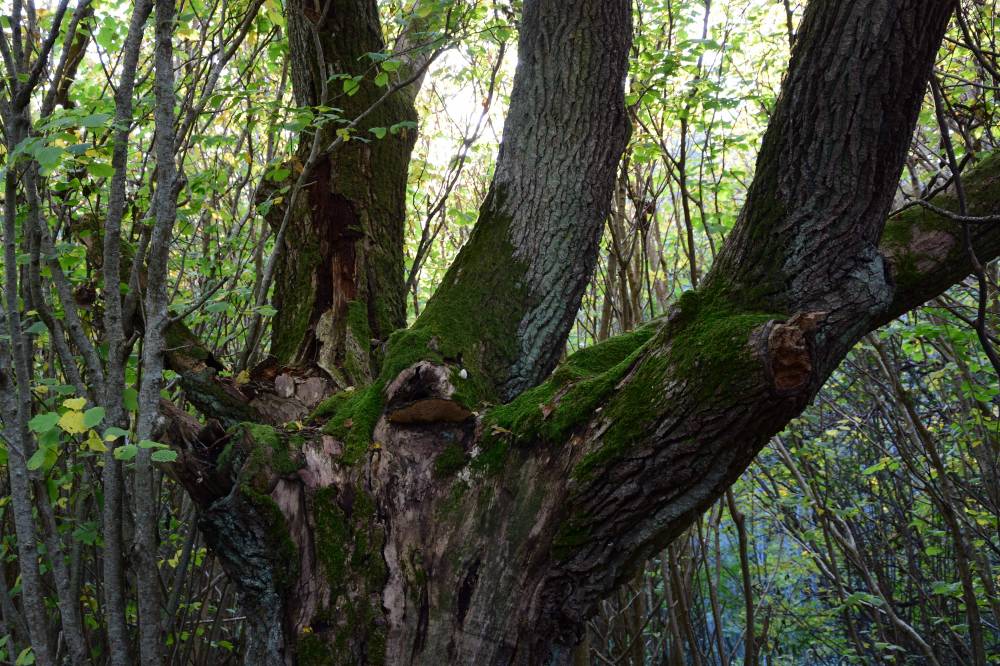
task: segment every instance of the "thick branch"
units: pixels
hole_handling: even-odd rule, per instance
[[[290,185],[306,167],[307,185],[292,210],[276,207],[268,214],[273,227],[283,230],[284,241],[276,271],[274,302],[280,313],[273,321],[271,352],[282,364],[323,368],[340,388],[367,383],[371,378],[370,341],[381,340],[405,324],[403,241],[406,184],[409,158],[417,134],[409,126],[417,121],[412,96],[419,87],[417,80],[384,100],[387,87],[377,85],[381,65],[371,55],[385,52],[377,4],[372,0],[333,0],[318,11],[312,3],[296,0],[286,3],[293,88],[298,105],[332,107],[338,117],[321,121],[303,135],[286,184]],[[413,76],[406,67],[407,74],[392,73],[390,83]],[[335,141],[337,131],[349,131],[353,139]],[[407,54],[423,67],[422,51]],[[326,146],[338,146],[327,153]]]
[[[972,264],[963,244],[962,223],[924,207],[912,207],[889,219],[885,227],[880,244],[881,251],[889,263],[889,271],[895,287],[892,302],[879,323],[885,323],[937,296],[972,273]],[[989,217],[1000,213],[1000,155],[994,152],[963,177],[970,217]],[[1000,255],[1000,222],[972,226],[970,230],[975,251],[980,261],[988,261]],[[932,203],[939,208],[957,213],[958,205],[954,192],[948,191],[933,198]]]
[[[525,3],[520,32],[519,60],[494,180],[473,233],[415,326],[432,332],[500,397],[509,398],[544,379],[556,363],[594,267],[600,235],[609,206],[617,165],[628,134],[622,91],[631,39],[630,4],[622,0],[592,0],[570,3],[540,0]]]
[[[767,441],[804,408],[832,370],[862,335],[886,320],[896,302],[895,289],[877,245],[917,117],[932,63],[954,3],[910,0],[871,0],[853,3],[812,2],[802,25],[786,82],[761,150],[755,178],[739,222],[701,292],[687,295],[649,341],[614,367],[564,386],[545,384],[504,409],[519,415],[511,423],[529,426],[528,442],[554,435],[539,452],[507,472],[513,488],[530,481],[547,489],[540,509],[528,492],[516,492],[507,509],[515,516],[526,512],[539,517],[531,532],[552,540],[549,554],[533,553],[522,582],[529,587],[534,565],[538,581],[514,614],[528,623],[516,630],[484,615],[485,634],[534,635],[533,659],[543,659],[553,644],[573,645],[578,627],[597,601],[628,576],[634,566],[677,535],[733,482]],[[919,288],[907,287],[910,307],[919,304]]]

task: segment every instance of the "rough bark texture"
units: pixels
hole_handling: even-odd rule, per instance
[[[245,663],[566,664],[588,614],[647,557],[675,537],[742,472],[766,441],[802,409],[860,336],[946,289],[969,271],[958,224],[916,207],[884,223],[934,57],[954,4],[913,0],[814,1],[807,10],[744,212],[702,290],[684,296],[668,317],[574,355],[540,384],[556,357],[576,306],[614,179],[614,163],[625,132],[619,109],[628,20],[628,2],[526,2],[517,82],[496,178],[473,237],[415,327],[390,339],[382,372],[370,388],[337,394],[319,407],[304,430],[242,425],[225,432],[210,426],[173,437],[187,443],[176,473],[202,507],[205,533],[244,595],[254,642]],[[973,215],[996,214],[1000,160],[994,156],[965,178]],[[992,226],[975,229],[975,244],[984,260],[1000,253],[1000,231]],[[470,398],[493,394],[517,398],[477,413],[469,410]],[[563,54],[581,59],[575,67],[559,60]],[[478,382],[467,371],[495,373]]]
[[[387,89],[374,83],[380,67],[368,54],[386,51],[375,0],[338,0],[320,5],[294,0],[286,4],[294,94],[299,106],[334,108],[342,119],[323,123],[315,132],[304,133],[285,184],[292,184],[308,160],[314,140],[319,142],[319,158],[290,218],[275,283],[275,305],[280,312],[274,319],[271,351],[279,364],[323,368],[341,388],[371,382],[370,340],[382,340],[405,323],[403,243],[408,162],[416,136],[415,129],[402,127],[378,139],[369,128],[389,128],[401,122],[417,120],[410,91],[403,91],[376,105]],[[330,153],[324,151],[337,137],[337,130],[366,113],[353,132],[361,138],[345,142]],[[280,226],[285,208],[273,206],[269,218],[274,226]]]
[[[623,89],[631,36],[630,4],[621,0],[565,3],[544,0],[525,3],[520,26],[519,59],[493,183],[474,232],[445,277],[417,324],[460,348],[464,363],[490,387],[490,397],[510,398],[542,380],[555,366],[595,264],[601,231],[609,209],[618,162],[628,135]]]

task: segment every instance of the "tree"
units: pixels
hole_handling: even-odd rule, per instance
[[[410,328],[390,336],[372,385],[331,397],[313,415],[327,435],[292,435],[246,426],[212,465],[213,491],[202,497],[204,528],[245,593],[259,643],[249,659],[271,664],[294,652],[301,659],[385,660],[389,663],[532,663],[565,659],[587,615],[641,560],[675,536],[737,477],[768,438],[800,412],[854,343],[864,334],[938,293],[970,270],[957,227],[941,232],[940,217],[923,209],[893,220],[893,234],[882,231],[935,53],[954,5],[944,1],[919,11],[905,2],[813,3],[802,24],[783,92],[765,138],[741,219],[701,289],[687,295],[669,317],[571,357],[551,375],[592,268],[627,128],[622,93],[630,31],[628,3],[576,3],[573,8],[542,1],[524,4],[515,86],[497,170],[474,232],[424,312]],[[982,256],[994,255],[994,234],[982,227],[975,236]],[[983,166],[966,188],[982,193],[992,177]]]
[[[698,290],[685,295],[669,316],[558,362],[592,270],[628,131],[623,85],[631,34],[630,2],[525,0],[521,21],[518,68],[496,172],[472,236],[415,324],[403,330],[401,220],[413,92],[432,50],[410,48],[423,30],[417,22],[394,49],[401,63],[377,70],[396,77],[388,88],[367,80],[363,55],[384,50],[374,1],[334,2],[323,16],[304,4],[287,3],[294,89],[299,102],[323,105],[329,71],[342,72],[358,129],[397,127],[384,143],[364,144],[321,130],[305,136],[285,175],[293,179],[287,205],[272,207],[273,225],[284,249],[275,268],[274,362],[254,369],[255,396],[218,377],[219,364],[166,310],[163,255],[173,220],[172,114],[168,106],[171,3],[157,0],[157,158],[161,176],[147,272],[140,440],[152,435],[158,409],[179,458],[169,467],[199,507],[202,532],[242,595],[251,637],[244,663],[564,663],[593,607],[652,553],[675,537],[737,478],[768,439],[802,411],[852,346],[865,334],[941,292],[975,267],[1000,251],[1000,232],[968,218],[996,214],[994,158],[963,178],[967,206],[951,193],[885,222],[937,51],[955,3],[896,0],[811,3],[796,39],[793,58],[736,228]],[[27,376],[0,366],[5,423],[23,424],[17,442],[29,441]],[[158,406],[161,355],[184,381],[189,399],[208,419],[204,427],[170,404]],[[18,331],[14,212],[7,210],[7,331]],[[155,659],[158,622],[146,613],[142,659]],[[126,345],[120,311],[109,326],[113,343]],[[17,453],[10,475],[22,481],[25,456]],[[118,253],[118,233],[105,236],[105,255]],[[118,282],[119,265],[105,263],[106,282]],[[8,207],[16,198],[13,172],[8,172]],[[22,363],[15,333],[13,351],[0,357]],[[4,108],[6,127],[24,111]],[[109,370],[108,383],[118,387],[120,368]],[[147,481],[151,453],[139,457]],[[135,8],[140,28],[150,5]],[[52,662],[38,638],[40,663]]]

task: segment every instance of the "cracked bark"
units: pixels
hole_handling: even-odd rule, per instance
[[[377,418],[362,459],[348,465],[341,437],[315,421],[300,431],[245,426],[225,433],[211,426],[174,436],[184,454],[174,471],[202,507],[202,527],[241,591],[251,620],[248,664],[304,663],[566,663],[594,606],[721,495],[774,433],[800,412],[859,337],[937,294],[969,273],[957,225],[919,208],[885,221],[933,61],[954,3],[889,0],[810,4],[797,38],[788,77],[764,141],[745,209],[702,289],[685,296],[666,318],[572,357],[542,384],[566,335],[607,206],[625,128],[620,101],[628,39],[628,2],[525,2],[517,80],[496,178],[473,237],[417,324],[447,337],[447,322],[471,327],[471,338],[458,338],[461,355],[415,362],[378,385]],[[474,414],[457,401],[468,367],[489,372],[496,393],[514,401]],[[974,215],[995,213],[1000,161],[993,157],[966,177]],[[973,239],[984,260],[1000,253],[1000,231],[982,226]],[[523,300],[492,304],[483,299],[513,284]],[[578,59],[575,66],[556,66],[562,53]]]
[[[313,141],[319,142],[319,155],[302,195],[291,214],[275,277],[274,303],[280,313],[273,319],[271,353],[281,365],[322,369],[339,388],[371,382],[371,340],[382,340],[405,323],[403,240],[405,217],[405,192],[409,160],[416,137],[415,129],[403,127],[377,139],[369,128],[387,128],[417,119],[413,103],[419,81],[396,93],[369,112],[386,90],[373,82],[379,66],[367,55],[386,51],[376,3],[372,0],[336,0],[321,7],[297,0],[286,4],[293,88],[297,105],[334,107],[344,123],[368,113],[356,130],[361,140],[348,141],[327,154],[323,148],[333,142],[343,122],[331,121],[303,134],[285,185],[292,183],[308,162]],[[398,76],[405,77],[424,67],[428,54],[403,39],[399,47],[407,49]],[[273,227],[280,227],[286,210],[280,205],[272,207],[268,217]],[[353,94],[336,75],[361,77]],[[406,36],[425,26],[417,22]]]

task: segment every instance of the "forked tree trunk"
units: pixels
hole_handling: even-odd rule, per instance
[[[737,478],[768,439],[803,409],[851,346],[865,333],[932,297],[969,272],[959,225],[917,208],[895,219],[884,235],[885,220],[934,58],[954,4],[944,0],[815,1],[808,7],[744,212],[701,291],[685,295],[669,317],[574,355],[543,382],[560,351],[590,271],[626,133],[621,92],[630,33],[628,0],[525,0],[515,84],[496,176],[473,235],[416,325],[389,338],[382,368],[369,386],[331,396],[303,429],[245,425],[223,434],[216,428],[178,430],[173,437],[189,443],[176,470],[200,507],[205,537],[242,593],[249,624],[246,664],[521,664],[566,663],[595,604],[687,526]],[[974,214],[994,214],[998,161],[992,160],[966,179]],[[973,240],[984,259],[1000,252],[1000,230],[978,226]]]

